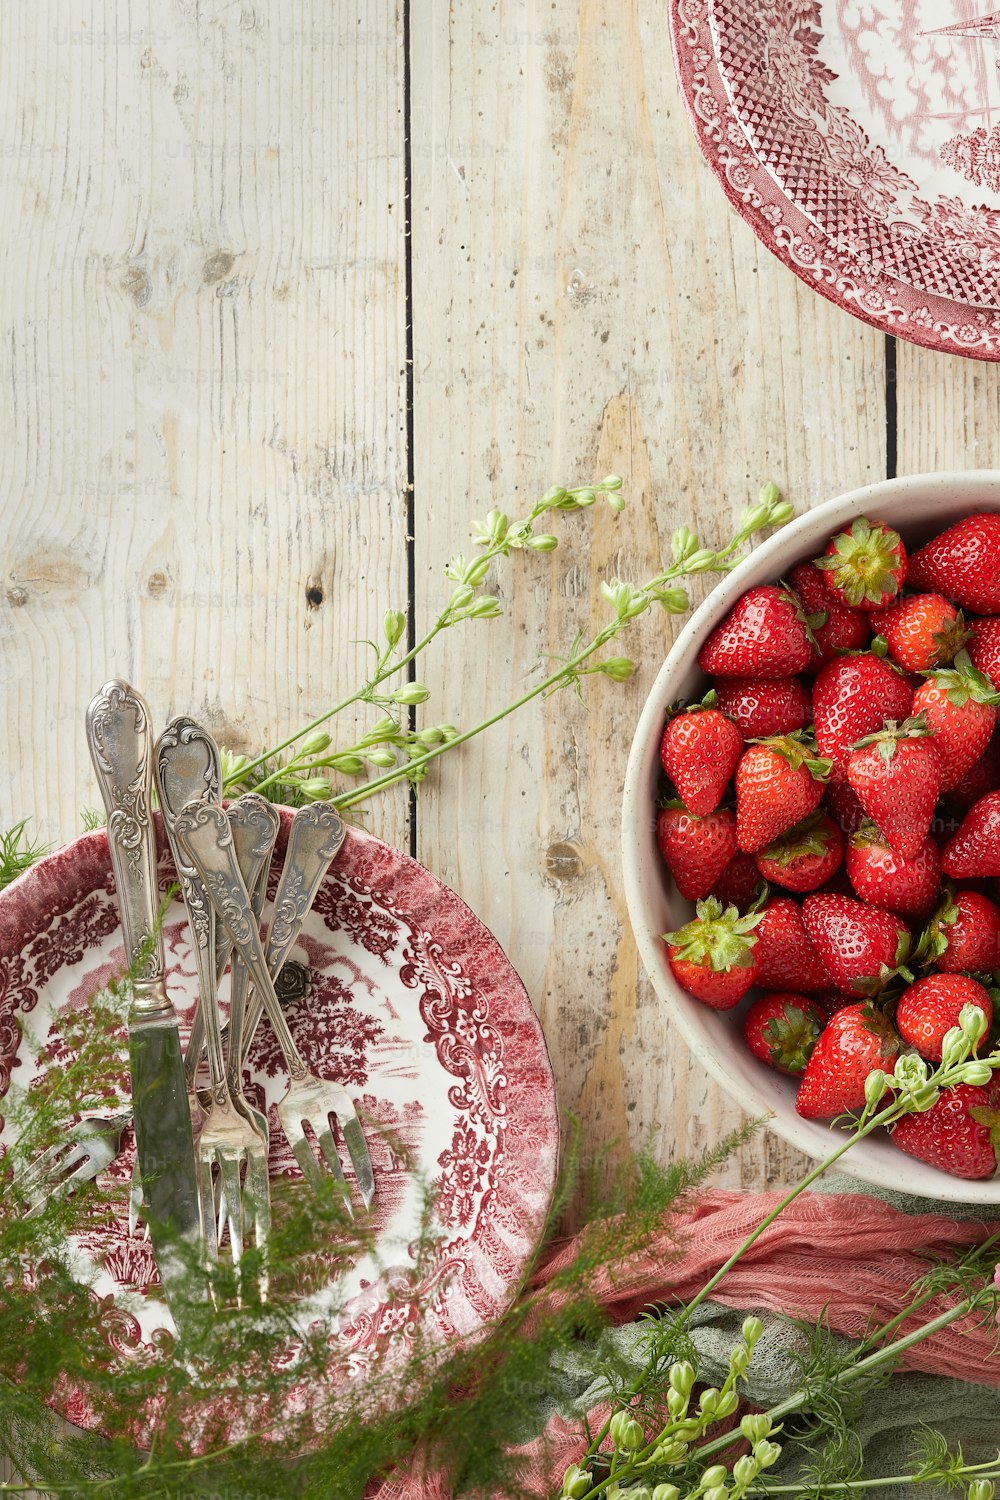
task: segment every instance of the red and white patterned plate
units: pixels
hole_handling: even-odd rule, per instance
[[[993,360],[1000,359],[1000,11],[976,0],[670,0],[671,33],[678,76],[699,144],[732,203],[766,247],[803,279],[841,307],[885,331],[928,347]]]
[[[539,1024],[523,986],[495,939],[461,900],[415,861],[362,831],[351,828],[292,953],[311,971],[311,993],[286,1011],[307,1065],[346,1086],[366,1120],[377,1191],[374,1213],[378,1264],[353,1264],[338,1284],[339,1333],[331,1355],[331,1380],[364,1375],[388,1341],[401,1351],[416,1334],[443,1342],[474,1333],[506,1307],[543,1226],[558,1163],[558,1122],[552,1074]],[[42,860],[0,895],[0,1108],[13,1080],[27,1090],[39,1068],[38,1047],[56,1063],[67,1056],[61,1023],[125,967],[105,834],[95,831]],[[104,1184],[118,1195],[115,1222],[81,1238],[79,1249],[113,1350],[152,1353],[174,1327],[161,1299],[150,1247],[127,1233],[127,1203],[133,1153],[131,1131]],[[251,1077],[271,1121],[271,1174],[299,1175],[274,1111],[286,1085],[282,1058],[266,1020],[260,1027],[250,1060]],[[196,989],[195,968],[182,908],[170,908],[164,929],[169,990],[183,1022],[188,1022]],[[391,1285],[412,1270],[427,1182],[435,1192],[435,1251],[418,1295],[407,1299],[405,1319]],[[67,1394],[62,1414],[83,1427],[95,1422],[85,1403]],[[273,897],[292,815],[284,811],[269,893]],[[161,891],[174,876],[167,854],[159,866]],[[388,1141],[405,1146],[409,1165]],[[0,1147],[13,1128],[2,1121]]]

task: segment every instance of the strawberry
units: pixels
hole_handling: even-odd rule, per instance
[[[736,818],[731,809],[717,809],[705,817],[695,816],[680,804],[672,804],[659,810],[656,830],[658,847],[681,895],[694,902],[707,895],[736,852]]]
[[[848,897],[822,893],[808,896],[803,903],[803,920],[813,945],[836,987],[854,996],[875,994],[906,960],[910,950],[910,933],[904,922],[891,912],[867,905]]]
[[[838,1010],[828,1022],[812,1051],[796,1097],[796,1111],[805,1118],[830,1118],[843,1112],[863,1108],[865,1101],[865,1083],[869,1074],[894,1059],[899,1050],[899,1039],[884,1016],[867,1003],[855,1003]]]
[[[993,1177],[997,1171],[1000,1140],[1000,1080],[994,1077],[988,1085],[960,1084],[942,1091],[936,1103],[928,1110],[904,1115],[892,1130],[892,1140],[902,1151],[958,1177],[972,1179]]]
[[[813,691],[813,710],[816,739],[821,755],[832,760],[834,769],[845,773],[850,751],[858,740],[881,729],[886,720],[904,721],[909,715],[913,692],[908,680],[898,669],[875,654],[870,652],[838,658],[826,664],[817,676]]]
[[[974,879],[979,877],[1000,875],[1000,790],[989,793],[978,801],[964,817],[957,831],[950,839],[942,852],[941,867],[944,874],[955,879]]]
[[[899,594],[907,574],[907,555],[900,536],[884,523],[859,517],[846,529],[836,534],[830,541],[822,558],[816,560],[816,567],[823,571],[827,587],[836,601],[850,609],[874,610],[886,605]]]
[[[829,992],[832,982],[805,929],[800,906],[789,897],[777,896],[770,900],[764,908],[756,931],[757,942],[754,952],[758,965],[758,984],[769,989],[812,993]]]
[[[926,1060],[938,1062],[942,1061],[942,1045],[945,1034],[958,1024],[960,1012],[965,1004],[977,1005],[985,1016],[988,1028],[992,1021],[992,1004],[990,996],[984,987],[972,979],[960,974],[932,974],[918,980],[907,988],[896,1006],[895,1024],[902,1038],[916,1049]]]
[[[991,973],[1000,967],[1000,907],[978,892],[966,890],[956,892],[949,890],[921,938],[916,956],[927,956],[935,969],[945,973]]]
[[[889,655],[906,672],[919,672],[950,664],[969,636],[962,615],[951,602],[939,594],[930,593],[901,597],[884,609],[873,612],[870,617],[873,628],[887,643]]]
[[[858,897],[868,904],[892,911],[904,918],[923,920],[934,911],[941,888],[939,849],[934,839],[927,837],[912,858],[905,859],[893,852],[875,825],[868,823],[848,840],[845,863],[851,884]]]
[[[738,850],[711,888],[710,894],[718,899],[723,907],[734,906],[743,914],[753,906],[762,887],[762,879],[753,855]]]
[[[742,754],[743,738],[739,728],[708,701],[715,696],[708,694],[704,704],[681,712],[670,718],[661,738],[660,755],[663,768],[673,783],[682,802],[690,813],[703,817],[715,811]]]
[[[786,590],[772,585],[747,590],[720,625],[715,628],[697,656],[699,665],[706,674],[730,677],[784,678],[802,671],[812,662],[813,650],[805,620],[797,600]]]
[[[755,743],[746,749],[736,770],[737,834],[738,848],[753,853],[766,847],[772,840],[813,811],[821,801],[825,778],[829,771],[829,762],[817,757],[808,741],[792,736],[781,736]]]
[[[846,608],[835,598],[827,587],[823,572],[812,562],[806,562],[797,566],[789,576],[790,586],[799,599],[808,620],[815,644],[813,656],[813,671],[840,652],[864,649],[871,637],[868,616],[864,611]]]
[[[798,678],[790,677],[774,680],[763,678],[734,678],[720,678],[714,685],[718,708],[738,725],[745,739],[763,738],[792,733],[808,725],[811,716],[809,691]]]
[[[921,719],[910,719],[900,726],[891,721],[878,733],[862,738],[850,755],[847,767],[848,780],[865,810],[880,828],[893,852],[904,859],[912,859],[928,836],[940,792],[941,768],[937,747],[931,740],[927,726]]]
[[[856,794],[843,773],[838,774],[836,770],[831,775],[825,795],[825,804],[830,814],[846,834],[854,833],[860,829],[867,820],[866,814]]]
[[[796,892],[813,891],[830,879],[843,861],[843,838],[840,828],[825,814],[820,809],[789,829],[756,855],[756,864],[761,876],[770,882]]]
[[[994,689],[1000,689],[1000,617],[983,617],[972,621],[972,637],[968,645],[968,652],[974,667],[989,679]]]
[[[968,811],[971,806],[988,792],[1000,788],[1000,737],[995,731],[982,756],[947,793],[947,800],[950,807],[962,812]]]
[[[968,517],[940,534],[911,557],[909,575],[911,589],[939,592],[964,608],[982,615],[1000,614],[1000,514],[986,513]]]
[[[993,689],[988,679],[973,667],[967,652],[963,651],[956,657],[954,667],[939,670],[928,676],[914,694],[911,711],[914,716],[923,716],[932,734],[941,763],[941,791],[946,792],[956,785],[984,754],[996,724],[1000,694]]]
[[[803,1073],[816,1042],[828,1019],[818,1004],[800,994],[785,992],[772,992],[757,999],[749,1007],[744,1018],[744,1035],[751,1052],[767,1065],[788,1076],[797,1076]]]
[[[678,983],[698,1000],[714,1009],[725,1010],[735,1006],[756,979],[758,968],[754,953],[756,941],[753,930],[761,920],[759,914],[741,916],[734,908],[723,909],[718,901],[710,897],[696,904],[696,918],[677,931],[664,934],[670,966]]]

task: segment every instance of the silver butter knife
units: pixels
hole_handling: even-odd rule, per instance
[[[155,832],[150,807],[153,740],[149,711],[144,699],[126,682],[113,679],[94,697],[86,713],[87,741],[107,813],[107,833],[128,963],[137,966],[128,1025],[132,1097],[137,1155],[157,1267],[176,1322],[183,1299],[178,1295],[187,1276],[184,1247],[190,1245],[194,1264],[201,1238],[199,1198],[191,1119],[177,1018],[166,993],[162,943],[158,923]]]

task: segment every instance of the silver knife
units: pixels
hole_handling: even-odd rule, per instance
[[[137,1156],[151,1237],[163,1288],[175,1317],[184,1299],[177,1295],[188,1275],[184,1246],[191,1246],[190,1265],[196,1262],[201,1238],[199,1198],[191,1119],[177,1018],[166,993],[162,943],[157,920],[156,841],[150,806],[153,739],[149,711],[144,699],[126,682],[112,679],[92,701],[87,712],[87,740],[108,816],[107,833],[128,963],[137,966],[128,1025],[132,1097]]]

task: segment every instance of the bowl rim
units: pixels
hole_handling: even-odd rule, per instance
[[[747,1114],[767,1115],[767,1128],[815,1161],[821,1159],[815,1125],[792,1112],[786,1117],[760,1096],[752,1097],[741,1080],[739,1097],[721,1058],[700,1033],[706,1017],[691,1008],[689,998],[663,964],[660,940],[649,917],[644,896],[642,818],[648,815],[645,767],[652,737],[658,740],[665,706],[671,699],[668,683],[693,660],[708,631],[747,587],[754,586],[762,561],[793,548],[797,541],[814,543],[818,533],[831,533],[858,514],[877,514],[880,503],[900,500],[916,490],[930,498],[959,490],[975,507],[1000,510],[1000,469],[912,474],[876,482],[839,494],[798,515],[759,544],[712,589],[687,620],[656,675],[639,716],[626,764],[622,800],[622,868],[627,910],[642,964],[659,1000],[665,1004],[670,1021],[682,1037],[693,1058]],[[880,1162],[870,1163],[863,1141],[846,1152],[836,1170],[877,1187],[894,1187],[917,1196],[967,1203],[1000,1203],[1000,1178],[971,1180],[958,1178],[899,1153],[899,1164],[904,1174],[909,1163],[933,1174],[933,1188],[926,1191],[886,1181]],[[836,1149],[836,1136],[830,1135],[830,1150]]]

